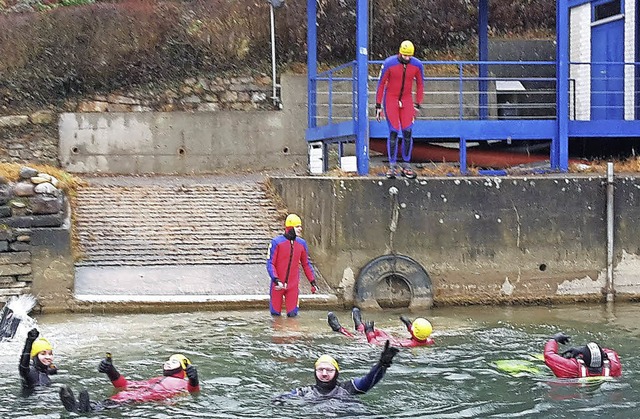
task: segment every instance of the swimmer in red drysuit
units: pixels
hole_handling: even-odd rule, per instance
[[[109,353],[106,358],[102,360],[98,368],[99,372],[106,373],[115,388],[120,389],[118,393],[106,400],[99,402],[90,402],[88,391],[84,390],[79,394],[79,400],[76,400],[70,388],[66,385],[60,389],[60,397],[66,411],[83,412],[113,408],[129,403],[164,400],[181,394],[194,393],[200,390],[199,381],[196,367],[183,355],[179,354],[172,355],[163,365],[163,375],[142,381],[129,381],[117,371],[112,362]]]

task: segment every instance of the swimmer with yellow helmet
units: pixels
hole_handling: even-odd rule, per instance
[[[299,309],[300,267],[301,266],[310,284],[311,293],[315,295],[318,291],[314,270],[309,257],[309,250],[306,241],[300,237],[302,230],[302,220],[297,214],[289,214],[285,221],[285,232],[271,240],[268,251],[268,256],[266,266],[271,282],[269,291],[270,295],[270,312],[272,316],[280,316],[283,308],[283,300],[287,317],[296,317]]]
[[[337,380],[341,371],[338,362],[332,357],[326,354],[319,357],[314,364],[314,375],[316,383],[313,385],[294,389],[289,393],[282,395],[276,398],[275,403],[283,403],[287,398],[296,397],[301,397],[312,400],[319,398],[323,398],[340,397],[364,394],[377,384],[385,374],[387,369],[391,366],[394,356],[398,353],[398,349],[390,346],[390,342],[387,341],[378,361],[370,370],[368,374],[363,377],[341,382]]]
[[[352,316],[356,332],[364,333],[369,343],[382,344],[389,340],[392,346],[401,347],[409,347],[430,346],[434,344],[434,340],[430,336],[433,329],[431,324],[427,319],[420,317],[412,321],[407,316],[401,316],[400,320],[406,325],[407,329],[412,336],[407,339],[398,339],[390,335],[384,331],[374,327],[374,321],[363,322],[359,308],[355,307],[352,310]],[[328,312],[328,324],[333,330],[342,334],[348,337],[355,337],[353,334],[340,325],[336,315],[332,312]]]
[[[398,53],[387,58],[383,63],[376,92],[375,107],[376,122],[381,122],[384,110],[390,135],[387,140],[387,149],[389,162],[388,179],[395,179],[400,170],[400,175],[409,179],[414,179],[417,175],[410,166],[413,146],[412,129],[417,113],[421,106],[424,95],[424,71],[423,64],[414,57],[415,47],[411,41],[405,40],[400,45]],[[402,154],[403,163],[399,166],[397,160],[398,151]],[[399,136],[402,132],[402,138],[400,150],[398,150]],[[413,88],[415,80],[415,91]]]
[[[22,379],[22,388],[29,392],[38,386],[49,386],[51,383],[49,376],[57,373],[57,369],[53,364],[53,348],[50,342],[46,339],[39,336],[39,332],[36,328],[32,328],[28,333],[20,360],[19,367],[19,373]]]

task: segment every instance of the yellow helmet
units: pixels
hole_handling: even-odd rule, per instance
[[[421,340],[425,340],[431,335],[432,331],[432,325],[427,319],[423,318],[416,318],[412,324],[412,330],[413,334],[417,339]]]
[[[412,56],[414,55],[414,46],[412,42],[408,40],[406,40],[401,43],[399,50],[399,54],[403,55]]]
[[[39,354],[40,352],[49,350],[53,350],[53,348],[51,344],[47,339],[41,337],[39,338],[33,342],[30,354],[31,359],[32,358]]]
[[[301,226],[302,222],[299,216],[295,214],[291,214],[287,216],[285,223],[285,227],[296,227]]]
[[[181,354],[174,354],[169,358],[169,362],[175,360],[179,362],[182,367],[183,370],[186,370],[187,366],[191,364],[191,361],[185,356]]]
[[[339,366],[336,360],[332,357],[328,355],[323,355],[319,357],[315,363],[314,367],[316,368],[322,363],[328,363],[332,365],[333,365],[337,372],[339,372]]]

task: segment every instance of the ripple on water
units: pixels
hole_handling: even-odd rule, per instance
[[[75,389],[86,386],[95,401],[108,397],[114,392],[103,375],[95,370],[106,350],[112,352],[116,366],[127,378],[142,379],[160,374],[162,362],[172,353],[181,352],[188,356],[198,368],[203,388],[201,395],[181,397],[165,403],[145,403],[98,414],[91,417],[134,417],[149,418],[194,417],[232,418],[245,417],[309,418],[334,417],[348,418],[373,417],[506,417],[559,418],[573,411],[578,417],[637,417],[640,381],[636,371],[640,370],[638,312],[635,306],[619,305],[613,314],[599,308],[565,307],[560,309],[516,307],[435,309],[421,314],[433,320],[435,347],[401,350],[387,374],[376,388],[352,402],[330,401],[314,404],[293,400],[280,406],[272,403],[274,397],[296,387],[313,384],[313,361],[323,353],[332,354],[341,365],[341,380],[364,375],[380,356],[381,348],[367,344],[362,338],[349,339],[331,331],[326,324],[326,312],[303,310],[297,319],[272,319],[265,311],[207,312],[148,315],[82,315],[48,316],[37,318],[41,333],[53,342],[57,365],[64,373],[53,378],[57,385],[68,382]],[[594,339],[617,349],[623,359],[623,379],[585,385],[554,379],[543,364],[540,376],[515,377],[497,370],[495,361],[501,359],[531,359],[530,355],[540,353],[548,337],[560,330],[570,334],[576,344]],[[0,417],[59,417],[63,411],[55,387],[28,399],[20,398],[17,364],[26,332],[21,330],[17,340],[0,344]],[[395,312],[369,312],[364,315],[392,334],[407,336]],[[345,326],[351,326],[350,312],[337,312]]]

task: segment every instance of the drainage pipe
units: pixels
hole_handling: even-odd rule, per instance
[[[607,165],[607,243],[607,281],[606,288],[607,292],[606,299],[607,302],[613,302],[614,300],[613,268],[614,236],[614,174],[613,163],[609,162]]]

